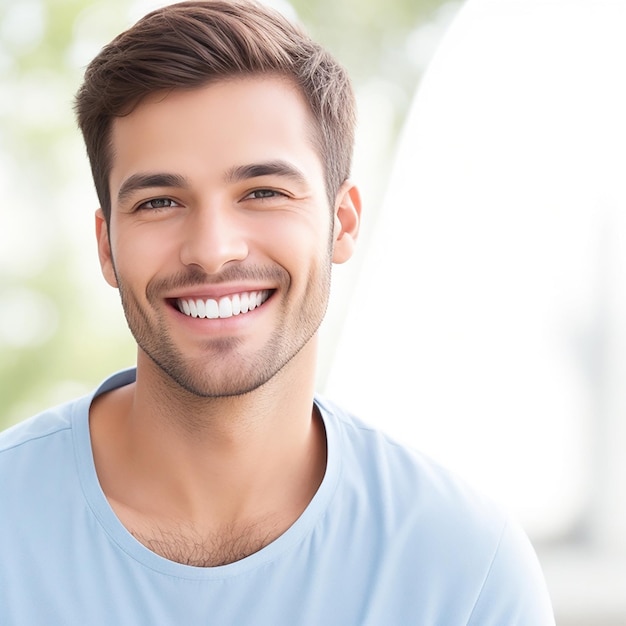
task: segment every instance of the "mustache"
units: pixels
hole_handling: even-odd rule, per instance
[[[157,300],[162,292],[199,286],[214,285],[228,282],[263,281],[282,283],[288,285],[290,281],[290,277],[287,271],[279,266],[232,266],[226,268],[218,274],[207,274],[201,268],[193,266],[188,269],[167,277],[151,279],[146,288],[146,296],[149,301]]]

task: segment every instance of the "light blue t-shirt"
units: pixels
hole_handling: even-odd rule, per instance
[[[283,535],[257,553],[229,565],[210,568],[188,566],[162,558],[139,543],[118,520],[99,486],[93,460],[87,420],[92,394],[32,418],[0,434],[0,623],[4,626],[440,626],[546,626],[555,624],[544,581],[534,552],[525,534],[494,505],[437,465],[317,397],[327,434],[328,460],[323,483],[303,514]],[[134,369],[111,376],[95,394],[133,382]]]

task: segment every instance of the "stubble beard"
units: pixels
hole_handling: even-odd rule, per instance
[[[265,277],[279,282],[281,298],[279,320],[265,345],[252,355],[240,352],[245,342],[237,337],[226,337],[207,340],[205,350],[207,356],[195,361],[181,352],[168,332],[164,317],[158,310],[165,305],[161,294],[170,289],[212,283],[200,270],[192,270],[169,279],[151,281],[146,288],[146,305],[142,305],[131,289],[127,287],[114,267],[124,312],[129,328],[139,347],[151,360],[163,375],[165,386],[183,389],[193,396],[203,398],[220,398],[244,395],[266,384],[292,360],[316,333],[326,312],[330,290],[331,262],[328,258],[325,263],[310,269],[306,289],[299,303],[293,303],[289,308],[289,297],[291,282],[288,272],[281,267],[265,269],[257,268],[243,272],[236,268],[222,276],[221,281],[253,277],[258,278]]]

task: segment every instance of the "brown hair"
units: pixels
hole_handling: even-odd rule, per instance
[[[298,86],[308,103],[315,126],[315,144],[324,165],[327,194],[332,208],[338,188],[349,177],[354,139],[355,111],[354,95],[346,72],[323,48],[280,14],[251,0],[191,0],[167,6],[149,13],[103,48],[87,68],[83,83],[76,96],[75,107],[78,123],[84,138],[98,197],[107,222],[110,218],[111,204],[109,181],[112,157],[110,139],[113,118],[129,114],[146,96],[158,91],[197,88],[219,79],[263,73],[285,75]]]

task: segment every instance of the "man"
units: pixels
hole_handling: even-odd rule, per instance
[[[255,4],[216,1],[175,4],[151,13],[104,48],[88,68],[75,104],[101,205],[95,216],[98,248],[104,278],[119,291],[128,323],[138,345],[137,369],[114,374],[92,394],[42,414],[6,432],[0,440],[0,614],[2,625],[342,625],[541,625],[554,623],[542,576],[528,539],[504,514],[426,458],[404,448],[314,394],[317,331],[328,303],[331,265],[350,258],[359,228],[360,198],[349,178],[354,122],[354,98],[344,70],[316,44],[274,12]]]

